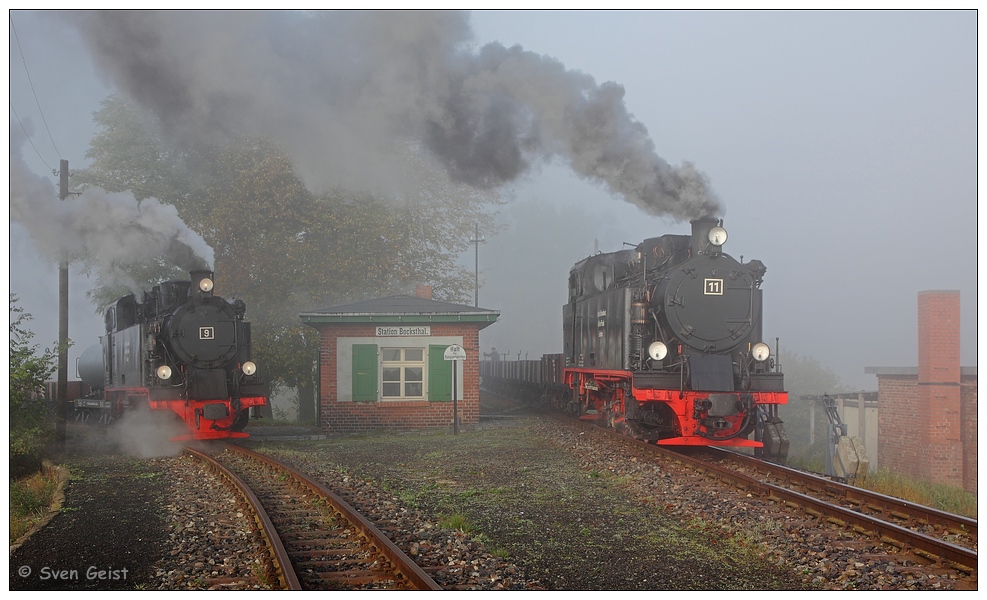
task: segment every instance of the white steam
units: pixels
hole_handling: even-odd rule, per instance
[[[109,439],[118,446],[120,450],[128,454],[142,458],[155,458],[175,456],[181,453],[183,444],[171,440],[171,438],[187,434],[187,430],[179,419],[169,411],[153,411],[145,409],[127,411],[111,429]]]
[[[189,228],[179,217],[176,208],[153,198],[138,202],[131,192],[109,193],[99,188],[89,188],[80,195],[73,195],[62,201],[51,181],[30,171],[21,157],[22,135],[15,135],[15,128],[11,126],[10,165],[10,219],[24,226],[46,257],[54,262],[78,260],[97,271],[109,283],[121,284],[135,290],[140,289],[127,273],[127,266],[149,259],[160,258],[185,270],[212,268],[214,253],[201,236]]]

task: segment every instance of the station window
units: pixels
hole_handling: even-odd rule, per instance
[[[381,348],[381,395],[382,399],[419,399],[424,397],[424,387],[425,353],[423,348]]]

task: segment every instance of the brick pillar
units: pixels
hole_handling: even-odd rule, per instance
[[[921,413],[928,416],[924,430],[920,432],[920,440],[927,453],[924,474],[929,481],[962,487],[964,470],[961,431],[960,342],[960,291],[925,291],[918,294],[918,327],[919,357],[917,395]]]

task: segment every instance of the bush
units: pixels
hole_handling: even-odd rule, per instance
[[[19,477],[39,471],[46,450],[53,437],[53,427],[47,413],[47,401],[45,393],[45,383],[55,370],[57,363],[57,351],[49,348],[39,352],[37,345],[32,345],[33,333],[25,328],[26,324],[32,317],[16,305],[18,299],[12,293],[9,298],[10,306],[10,324],[9,445],[10,477]]]

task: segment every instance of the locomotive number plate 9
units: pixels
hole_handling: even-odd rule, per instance
[[[705,279],[705,286],[704,295],[723,295],[723,279]]]
[[[214,327],[199,327],[199,334],[200,340],[210,340],[214,339]]]

